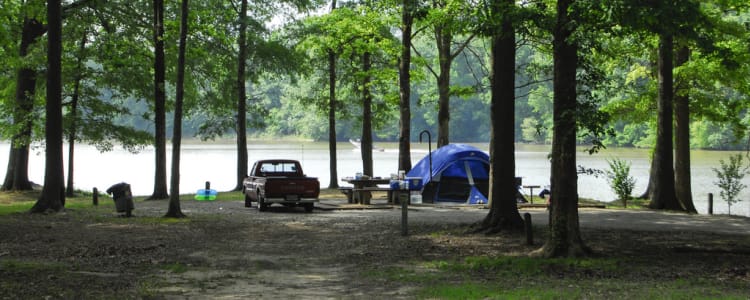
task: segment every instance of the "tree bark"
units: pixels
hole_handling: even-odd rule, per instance
[[[6,175],[0,190],[7,191],[12,190],[16,191],[33,189],[32,184],[28,179],[29,144],[31,140],[33,121],[34,97],[36,90],[36,80],[37,72],[33,69],[26,67],[21,67],[17,73],[17,77],[15,99],[16,103],[13,109],[13,121],[18,130],[12,137]],[[23,59],[28,53],[29,47],[35,43],[47,32],[47,28],[38,20],[24,16],[21,33],[21,40],[19,46],[19,57]],[[61,8],[60,15],[63,19],[69,11],[92,3],[92,0],[80,0],[68,4]]]
[[[434,32],[439,62],[439,73],[437,74],[431,70],[437,80],[438,90],[438,123],[437,146],[441,147],[450,143],[450,118],[451,76],[452,61],[461,53],[474,37],[473,33],[469,35],[466,40],[454,49],[454,37],[457,33],[456,29],[458,25],[455,20],[450,20],[451,16],[448,20],[442,20],[434,25]],[[433,8],[440,9],[446,8],[449,4],[444,1],[433,1]]]
[[[189,4],[188,0],[181,0],[181,9],[180,33],[178,54],[176,92],[173,131],[172,145],[173,143],[172,154],[171,181],[169,207],[165,217],[176,218],[186,217],[181,211],[180,202],[180,158],[182,131],[183,108],[184,96],[185,66],[186,44],[187,40],[188,24]]]
[[[362,64],[364,76],[362,83],[363,111],[363,119],[361,143],[361,154],[363,162],[363,174],[370,176],[373,176],[373,169],[372,150],[373,146],[372,131],[372,113],[371,109],[372,103],[372,96],[370,92],[370,81],[371,79],[369,73],[372,66],[371,57],[371,53],[365,52],[362,56]]]
[[[166,105],[165,76],[166,70],[165,66],[164,39],[164,9],[163,0],[153,0],[154,21],[154,52],[155,56],[154,65],[154,106],[155,140],[154,144],[155,150],[155,168],[154,189],[152,194],[149,198],[150,200],[163,199],[168,199],[167,184],[166,159]]]
[[[246,71],[247,47],[246,43],[247,37],[247,26],[248,21],[247,17],[248,1],[242,0],[239,17],[240,26],[239,31],[238,45],[239,51],[238,55],[237,78],[237,123],[236,127],[237,161],[237,183],[234,189],[236,191],[242,191],[244,178],[248,175],[247,127],[247,99],[245,82],[246,78]]]
[[[28,178],[29,145],[31,138],[33,123],[32,115],[34,106],[34,97],[36,90],[36,78],[37,74],[35,70],[28,67],[23,67],[18,70],[16,80],[15,105],[13,115],[13,123],[20,129],[12,138],[6,175],[2,188],[5,191],[11,191],[32,190],[32,185]],[[37,42],[39,38],[43,36],[47,29],[37,20],[24,17],[21,40],[19,47],[19,57],[24,58],[28,55],[30,46]]]
[[[78,105],[80,94],[80,87],[82,79],[84,53],[88,36],[85,31],[80,42],[79,51],[77,58],[77,62],[75,80],[71,99],[70,114],[70,125],[68,135],[68,172],[66,188],[66,197],[75,197],[74,179],[75,145],[77,138]]]
[[[504,230],[522,231],[524,223],[518,211],[516,199],[517,188],[515,184],[515,65],[516,46],[515,41],[515,34],[511,14],[514,4],[514,0],[497,0],[492,2],[492,14],[496,19],[502,18],[501,28],[492,36],[491,63],[491,104],[490,111],[491,117],[489,193],[490,205],[490,210],[483,222],[483,228],[493,232]]]
[[[651,190],[651,176],[655,167],[654,168],[653,159],[653,153],[651,156],[651,160],[649,172],[649,180],[647,184],[646,188],[643,193],[639,196],[636,198],[641,199],[649,199],[649,195]]]
[[[675,130],[676,134],[675,143],[675,175],[676,173],[675,182],[676,195],[683,210],[690,213],[697,213],[692,197],[691,178],[690,137],[690,117],[689,90],[688,83],[681,79],[676,86],[675,101]],[[676,67],[682,66],[690,60],[690,49],[683,45],[677,50],[676,63]]]
[[[437,26],[435,29],[435,37],[437,42],[437,46],[439,58],[439,73],[437,78],[439,106],[438,117],[438,129],[437,146],[438,148],[449,144],[450,134],[450,83],[451,65],[453,59],[451,53],[452,35],[446,33],[444,28]]]
[[[6,171],[6,175],[1,191],[14,191],[31,190],[32,186],[27,176],[28,172],[19,171],[18,168],[28,169],[29,144],[19,146],[16,141],[11,141],[9,153],[9,157]]]
[[[402,35],[401,54],[399,64],[399,90],[400,100],[399,104],[400,112],[399,126],[400,130],[399,139],[399,149],[398,170],[410,171],[412,167],[410,150],[411,134],[411,123],[410,100],[411,96],[410,81],[411,53],[411,41],[413,17],[412,15],[413,5],[413,0],[403,0],[402,5]]]
[[[62,100],[62,80],[61,76],[62,34],[61,0],[47,0],[47,8],[48,32],[47,63],[48,61],[46,91],[47,99],[45,108],[46,112],[45,135],[46,141],[44,186],[39,199],[31,209],[31,211],[37,213],[49,211],[61,211],[65,205],[64,184],[63,153]]]
[[[570,38],[575,29],[575,22],[569,14],[569,9],[575,0],[558,0],[557,5],[557,17],[555,26],[553,30],[554,90],[554,114],[551,177],[551,186],[552,190],[550,210],[550,233],[544,246],[540,251],[544,257],[583,256],[588,254],[589,250],[584,244],[580,235],[578,211],[576,156],[576,120],[577,96],[576,87],[577,83],[576,74],[578,58],[576,42]]]
[[[329,77],[329,103],[328,110],[329,132],[329,164],[330,182],[328,188],[331,189],[335,189],[339,187],[338,183],[337,166],[337,148],[336,141],[337,143],[336,124],[336,107],[337,103],[336,96],[336,81],[337,77],[336,70],[336,61],[337,57],[333,49],[328,49]],[[331,5],[331,11],[336,10],[336,0],[332,0]]]
[[[663,33],[659,37],[658,66],[658,83],[657,128],[657,135],[650,179],[650,208],[654,209],[677,210],[682,210],[679,202],[676,197],[675,184],[673,145],[673,96],[674,92],[673,85],[673,38],[671,34]]]

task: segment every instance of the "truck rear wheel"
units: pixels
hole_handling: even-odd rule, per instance
[[[246,194],[244,194],[245,206],[246,207],[252,207],[252,201],[250,197]]]
[[[263,195],[259,192],[257,193],[258,197],[258,210],[262,212],[266,210],[268,206],[265,202]]]
[[[313,211],[314,208],[314,204],[312,203],[306,203],[304,207],[305,211],[309,213]]]

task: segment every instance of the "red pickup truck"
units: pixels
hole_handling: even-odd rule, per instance
[[[243,192],[245,196],[245,207],[251,207],[253,202],[258,202],[258,207],[259,211],[265,211],[267,207],[274,203],[278,203],[287,206],[303,206],[307,212],[311,212],[314,206],[314,202],[318,201],[320,186],[318,179],[313,177],[307,177],[303,172],[300,163],[294,160],[274,159],[276,160],[260,160],[254,163],[250,171],[250,175],[246,177],[243,183]]]

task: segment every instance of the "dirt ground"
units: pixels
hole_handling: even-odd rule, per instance
[[[535,225],[535,245],[525,245],[525,236],[502,234],[491,236],[465,233],[471,224],[481,220],[487,213],[486,209],[459,207],[414,206],[409,209],[409,236],[401,236],[401,209],[381,206],[376,209],[335,209],[340,200],[321,203],[311,214],[300,208],[294,209],[272,206],[267,213],[244,207],[242,202],[214,202],[182,201],[182,209],[189,219],[167,222],[161,219],[167,208],[166,201],[137,202],[133,218],[118,218],[111,208],[75,209],[52,215],[20,214],[0,217],[0,299],[143,298],[163,299],[208,298],[253,299],[387,298],[411,299],[420,286],[366,275],[390,266],[406,265],[410,262],[483,255],[523,255],[540,247],[544,238],[547,213],[544,209],[521,210],[531,214]],[[660,276],[678,277],[685,272],[703,272],[710,276],[726,276],[750,282],[750,222],[748,218],[721,216],[693,216],[657,212],[602,209],[581,209],[581,226],[585,242],[599,256],[620,256],[658,261],[663,265],[658,274],[644,274],[644,283]],[[686,259],[692,260],[689,265],[680,262]]]

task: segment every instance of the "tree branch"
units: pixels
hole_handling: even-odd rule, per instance
[[[475,51],[473,47],[467,47],[466,50],[468,50],[477,60],[481,61],[482,59],[482,55],[481,55]],[[486,64],[481,64],[480,66],[482,70],[482,73],[486,75],[490,73],[489,69],[487,69]]]
[[[476,89],[483,92],[485,88],[482,84],[480,76],[477,75],[477,73],[472,66],[472,64],[470,63],[468,55],[464,52],[462,50],[462,52],[466,65],[469,69],[471,74],[475,81],[475,85]],[[480,68],[482,71],[481,77],[483,77],[487,75],[482,67],[485,64],[480,64]]]
[[[425,64],[425,65],[430,73],[432,73],[436,78],[439,77],[439,76],[429,64]],[[414,45],[415,44],[412,44],[412,48],[416,55],[422,58],[424,58],[424,56],[418,51]]]
[[[472,41],[476,35],[476,33],[472,33],[463,43],[461,43],[454,53],[453,52],[450,56],[451,59],[455,59],[459,54],[463,52],[463,51],[469,44]]]
[[[538,80],[531,80],[522,85],[516,86],[516,89],[528,87],[532,85],[548,82],[550,82],[554,79],[550,78],[546,78],[548,79]]]
[[[103,0],[79,0],[66,5],[61,6],[62,14],[61,12],[63,20],[64,19],[73,11],[80,8],[85,7],[95,8],[97,4]]]
[[[413,38],[417,36],[417,34],[418,34],[427,29],[431,27],[428,26],[424,26],[417,29],[418,30],[413,31],[411,37]]]
[[[229,1],[232,7],[234,12],[238,15],[240,14],[240,7],[236,4],[234,0],[230,1]]]

